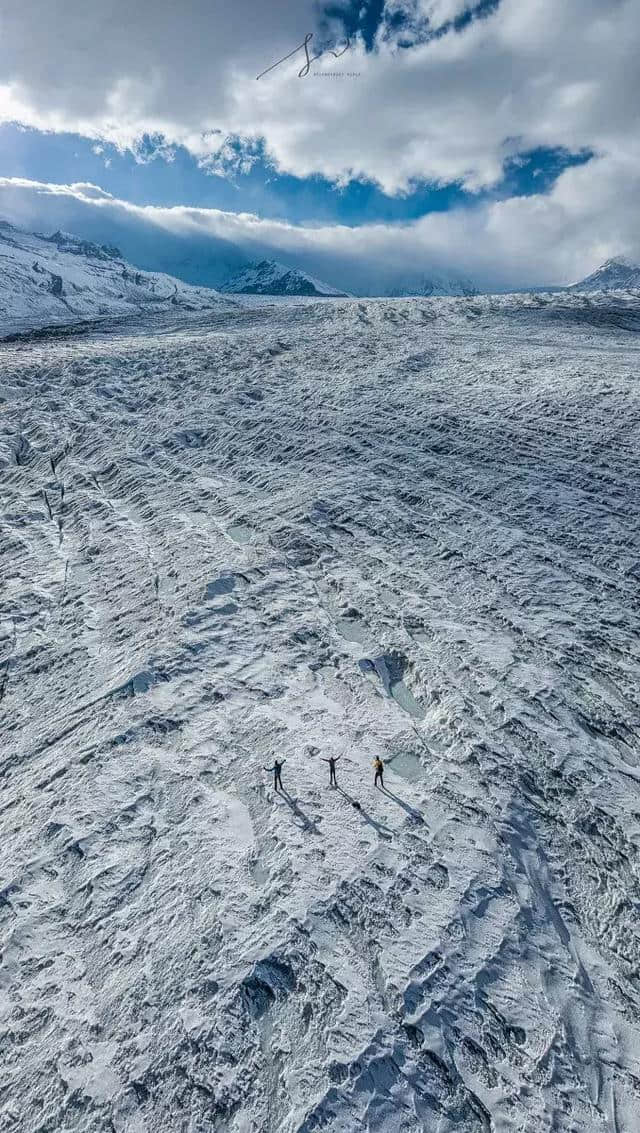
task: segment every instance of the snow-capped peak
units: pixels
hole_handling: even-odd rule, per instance
[[[572,286],[572,290],[587,291],[592,291],[636,288],[640,287],[640,266],[632,261],[626,255],[617,255],[608,259],[590,275]]]
[[[251,263],[229,277],[219,288],[221,292],[271,295],[345,297],[346,293],[340,291],[299,269],[293,268],[277,261],[265,260]]]
[[[605,261],[600,270],[603,268],[621,267],[626,268],[632,268],[637,269],[637,265],[632,262],[628,256],[620,254],[609,258]]]

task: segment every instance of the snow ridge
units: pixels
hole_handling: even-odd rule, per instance
[[[97,244],[60,231],[48,237],[26,232],[4,221],[0,225],[0,333],[5,334],[44,326],[91,319],[161,311],[215,309],[229,303],[211,289],[190,286],[168,275],[141,271],[125,261],[115,246]]]

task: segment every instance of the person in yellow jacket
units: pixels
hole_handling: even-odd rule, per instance
[[[384,789],[384,782],[383,778],[384,764],[380,757],[376,757],[373,762],[373,765],[375,769],[374,786],[378,786],[378,784]]]

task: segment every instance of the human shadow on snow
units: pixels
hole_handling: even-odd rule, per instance
[[[383,793],[392,799],[415,820],[421,823],[424,823],[424,818],[420,811],[405,802],[400,797],[396,795],[384,786],[380,788]]]
[[[288,805],[292,811],[302,822],[304,828],[310,832],[316,834],[320,833],[315,822],[306,815],[299,806],[296,799],[291,796],[286,789],[281,787],[278,793]]]
[[[364,821],[375,829],[382,838],[386,840],[390,840],[392,835],[388,828],[383,825],[369,815],[363,808],[359,801],[353,798],[345,791],[337,785],[336,789],[360,814]]]

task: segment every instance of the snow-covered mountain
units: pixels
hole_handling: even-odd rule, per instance
[[[383,292],[389,297],[472,296],[478,294],[478,289],[472,281],[467,278],[437,273],[427,273],[417,276],[413,276],[401,281]]]
[[[203,310],[229,302],[210,289],[190,286],[168,275],[141,271],[124,260],[118,248],[111,244],[97,244],[59,230],[49,237],[24,231],[4,221],[0,221],[0,334],[14,330],[145,311],[166,309]]]
[[[219,288],[221,292],[271,295],[347,297],[348,293],[336,289],[330,285],[302,271],[272,260],[263,260],[248,265],[229,277]],[[369,285],[357,290],[358,294],[393,298],[406,297],[455,296],[471,296],[479,293],[473,282],[463,277],[434,273],[409,275],[390,284],[386,281],[374,278]]]
[[[595,271],[584,279],[573,285],[569,290],[586,291],[600,291],[635,288],[640,288],[640,266],[632,262],[624,256],[617,256],[607,260]]]
[[[219,288],[220,292],[270,295],[303,296],[346,297],[346,293],[338,290],[318,279],[300,270],[272,260],[264,260],[248,265],[228,278]]]

